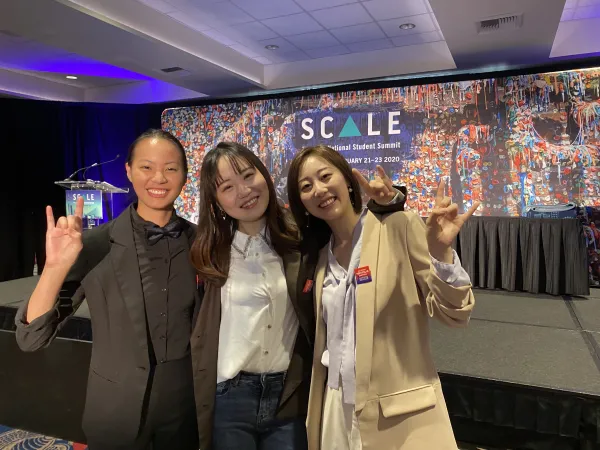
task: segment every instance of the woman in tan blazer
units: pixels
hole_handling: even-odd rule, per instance
[[[461,227],[477,208],[477,203],[465,214],[459,215],[457,206],[444,196],[444,182],[439,185],[435,206],[426,224],[414,213],[398,212],[381,217],[361,207],[360,185],[368,190],[369,184],[357,171],[353,171],[341,155],[329,147],[319,146],[304,149],[296,155],[290,166],[288,184],[290,206],[298,225],[306,236],[330,236],[329,243],[320,250],[314,284],[316,333],[307,425],[310,450],[457,450],[439,379],[430,353],[428,318],[435,317],[453,328],[467,326],[474,302],[469,279],[451,245]],[[380,175],[376,180],[391,189],[391,182],[379,166]]]

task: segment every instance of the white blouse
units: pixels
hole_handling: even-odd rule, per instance
[[[296,314],[288,294],[282,258],[269,246],[265,228],[258,235],[253,237],[236,230],[231,251],[231,261],[228,280],[221,289],[221,321],[219,337],[217,383],[233,378],[241,371],[261,374],[287,371],[290,362],[299,326]]]

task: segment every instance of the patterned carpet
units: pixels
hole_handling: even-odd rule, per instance
[[[87,445],[75,443],[59,439],[45,436],[17,429],[13,429],[0,425],[0,449],[3,450],[87,450]]]

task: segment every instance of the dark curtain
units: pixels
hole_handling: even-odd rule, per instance
[[[52,205],[56,217],[65,214],[65,191],[53,183],[65,178],[77,169],[86,165],[111,159],[120,154],[120,159],[113,163],[91,169],[87,173],[87,177],[99,181],[106,181],[118,187],[131,187],[125,175],[124,163],[128,146],[140,133],[149,128],[160,128],[160,114],[166,105],[136,105],[80,104],[26,100],[0,99],[0,145],[5,179],[0,188],[3,201],[0,225],[0,282],[32,275],[35,256],[38,261],[38,271],[42,270],[45,261],[44,240],[46,227],[45,206]],[[119,213],[134,198],[133,194],[117,194],[113,197],[115,214]]]
[[[60,131],[61,129],[57,103],[3,99],[0,103],[0,146],[4,179],[0,186],[2,202],[0,226],[0,282],[32,275],[34,264],[34,255],[38,255],[38,263],[43,263],[45,259],[44,243],[45,227],[45,205],[52,205],[57,214],[65,214],[64,193],[61,188],[53,186],[53,182],[63,174],[64,166],[63,144]]]
[[[124,168],[128,148],[137,136],[149,128],[160,128],[160,114],[162,110],[153,105],[74,104],[64,103],[60,106],[61,137],[64,144],[65,163],[63,179],[79,168],[98,162],[108,161],[120,155],[119,159],[114,162],[89,169],[86,173],[86,178],[98,181],[105,181],[117,187],[131,187]],[[129,194],[113,194],[113,213],[117,215],[136,197],[131,189]],[[105,219],[112,219],[106,203],[104,207]]]
[[[538,219],[503,217],[471,217],[462,228],[457,241],[457,252],[461,258],[463,266],[470,276],[474,287],[557,295],[589,295],[588,269],[586,244],[581,222],[576,219]]]

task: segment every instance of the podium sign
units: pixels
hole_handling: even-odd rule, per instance
[[[84,198],[84,203],[83,218],[98,220],[102,221],[103,217],[102,190],[71,190],[66,192],[66,210],[68,215],[74,215],[77,200],[80,196]]]

